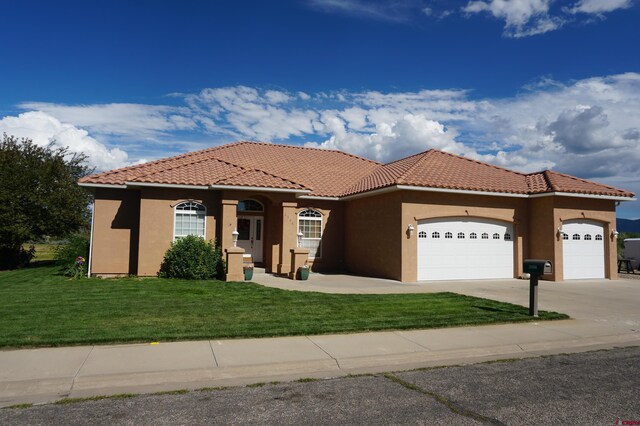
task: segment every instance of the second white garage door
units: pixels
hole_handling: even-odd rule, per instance
[[[604,263],[605,254],[603,237],[604,233],[603,225],[595,222],[583,220],[565,222],[562,227],[563,235],[563,274],[565,280],[571,279],[605,278]]]
[[[418,225],[418,280],[486,279],[497,278],[514,278],[514,238],[513,225],[509,223],[484,219],[454,218],[423,220]]]

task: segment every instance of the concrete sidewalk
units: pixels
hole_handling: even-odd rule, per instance
[[[509,358],[521,358],[541,355],[640,345],[640,333],[633,327],[618,323],[579,319],[574,320],[442,329],[256,339],[74,347],[0,351],[0,407],[22,403],[44,403],[67,397],[77,397],[236,385],[273,381],[284,381],[310,377],[319,378],[337,377],[353,373],[367,373],[476,362]]]

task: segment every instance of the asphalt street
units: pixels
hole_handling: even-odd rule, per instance
[[[312,381],[302,381],[170,394],[142,395],[138,396],[0,410],[0,424],[7,425],[87,425],[272,424],[310,425],[319,424],[380,425],[407,424],[442,425],[490,424],[525,425],[595,425],[638,424],[640,417],[640,347],[450,367]]]

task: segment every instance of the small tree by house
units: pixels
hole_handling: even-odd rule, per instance
[[[23,245],[28,241],[40,239],[45,236],[63,237],[84,227],[89,223],[89,209],[90,195],[77,184],[78,179],[90,173],[91,169],[85,164],[86,155],[70,153],[67,148],[56,148],[51,144],[45,147],[35,145],[31,139],[21,139],[3,134],[0,144],[0,211],[0,269],[10,269],[25,265],[33,256],[33,250],[24,250]]]

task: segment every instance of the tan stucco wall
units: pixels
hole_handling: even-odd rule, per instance
[[[183,201],[193,200],[202,203],[206,208],[206,240],[216,240],[216,219],[219,215],[220,203],[220,193],[212,191],[154,188],[145,188],[140,190],[140,237],[137,274],[141,276],[155,276],[159,270],[162,260],[173,239],[174,225],[174,206]]]
[[[522,260],[525,253],[525,242],[528,236],[528,229],[526,225],[528,221],[527,199],[506,197],[473,195],[415,191],[401,191],[402,207],[402,221],[401,225],[402,237],[402,281],[412,282],[417,280],[417,235],[418,223],[424,219],[454,217],[480,218],[498,220],[514,224],[514,278],[522,274]],[[410,239],[405,232],[409,224],[413,224],[415,231]]]
[[[402,280],[402,269],[401,260],[403,231],[402,222],[401,193],[393,192],[374,196],[350,200],[344,206],[344,244],[345,262],[347,270],[357,275],[371,276]]]
[[[139,192],[116,189],[101,189],[96,189],[93,221],[91,267],[91,273],[98,275],[125,275],[137,273],[136,267],[137,259],[137,245],[139,214]]]

